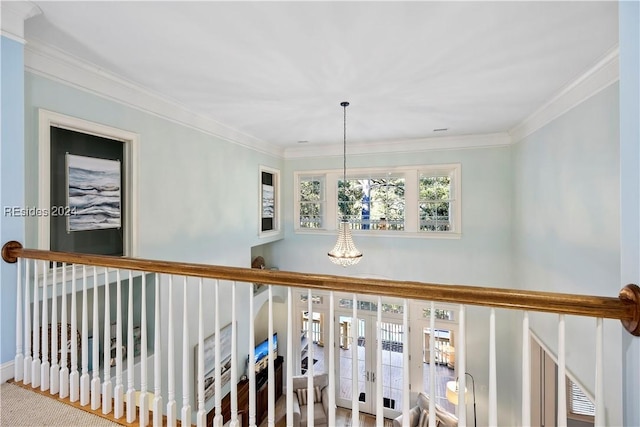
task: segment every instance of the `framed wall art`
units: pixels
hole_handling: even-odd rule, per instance
[[[205,402],[212,398],[215,393],[215,333],[204,339],[204,395]],[[220,329],[220,346],[221,368],[221,389],[230,382],[231,372],[231,356],[232,332],[232,325],[231,323]],[[196,403],[199,399],[198,388],[198,358],[199,346],[197,343],[193,351],[195,355],[194,360],[195,392],[194,394]]]
[[[279,171],[268,167],[260,166],[260,228],[259,232],[261,235],[271,233],[277,233],[280,227],[279,208]]]

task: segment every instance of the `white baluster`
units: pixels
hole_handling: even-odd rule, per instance
[[[286,415],[287,427],[293,427],[293,359],[294,355],[293,350],[293,295],[292,288],[288,286],[287,291],[287,347],[286,370],[287,374],[286,383]],[[253,335],[253,297],[252,295],[250,304],[251,320],[251,332]],[[254,366],[255,362],[250,357],[249,366]],[[250,416],[250,426],[255,425],[255,415],[252,424]],[[328,425],[336,425],[331,423]]]
[[[565,349],[565,315],[559,315],[558,328],[558,359],[557,382],[557,427],[566,427],[567,423],[566,392],[566,372]]]
[[[490,427],[497,427],[497,369],[496,346],[495,319],[495,309],[491,307],[490,318],[489,361],[489,415],[488,413]]]
[[[465,306],[461,304],[459,307],[459,336],[457,340],[456,353],[456,362],[458,377],[458,403],[459,401],[458,411],[459,425],[466,426],[466,420],[467,411],[466,400],[466,325]]]
[[[329,350],[329,366],[328,389],[328,411],[329,411],[328,415],[329,425],[336,425],[336,417],[335,410],[336,412],[335,393],[336,388],[335,373],[335,312],[334,297],[334,292],[330,290],[329,297],[329,344],[330,342]]]
[[[237,390],[237,384],[238,380],[237,375],[237,328],[237,314],[236,307],[237,303],[236,298],[236,284],[235,280],[232,284],[232,300],[231,302],[232,308],[231,357],[230,393],[231,399],[231,418],[230,427],[236,427],[239,425],[238,416],[238,408],[237,401],[238,397]]]
[[[313,381],[314,369],[313,362],[314,358],[313,325],[313,296],[310,288],[308,291],[307,306],[307,340],[308,344],[307,363],[307,390],[308,402],[312,402],[312,396],[314,396],[314,386]],[[307,427],[314,427],[314,405],[308,403],[307,407]],[[272,314],[270,309],[269,315],[270,319],[270,327],[271,325],[271,318]],[[272,334],[271,329],[268,334]],[[271,379],[271,371],[269,374]],[[303,413],[301,416],[305,416]]]
[[[160,276],[157,272],[154,277],[155,279],[155,297],[154,320],[154,390],[153,413],[153,427],[161,427],[163,424],[163,409],[161,381],[162,379],[162,362],[161,327],[160,311],[161,307],[160,302]]]
[[[105,268],[104,303],[104,339],[103,344],[104,360],[103,364],[104,374],[102,389],[102,414],[109,414],[113,408],[113,392],[111,378],[111,350],[112,346],[111,329],[110,289],[109,272],[108,268]]]
[[[352,427],[359,427],[359,381],[358,374],[359,376],[358,361],[358,339],[359,333],[358,310],[358,303],[356,294],[353,294],[352,321],[351,339],[352,343],[351,353],[352,359]]]
[[[182,425],[191,425],[191,416],[190,395],[189,390],[190,386],[189,369],[189,340],[189,331],[188,322],[189,318],[188,313],[188,305],[187,278],[185,275],[183,282],[183,326],[182,335],[183,339],[182,344],[182,389],[183,397],[181,417],[181,421]]]
[[[47,261],[41,261],[43,278],[42,283],[43,290],[42,309],[42,331],[41,335],[42,341],[42,357],[40,377],[41,379],[41,385],[40,387],[41,391],[49,390],[50,378],[49,347],[48,349],[49,339],[48,331],[49,327],[48,308],[48,294],[47,271]]]
[[[175,399],[175,351],[174,330],[173,301],[174,297],[173,288],[173,276],[169,275],[168,326],[168,399],[166,412],[167,426],[172,427],[177,426],[177,405]]]
[[[24,378],[24,358],[22,341],[23,343],[22,318],[22,304],[24,303],[22,299],[22,258],[17,258],[16,303],[16,355],[14,359],[14,381],[22,381]]]
[[[197,370],[198,374],[197,387],[198,392],[197,393],[198,408],[197,417],[197,427],[206,427],[206,414],[204,394],[205,390],[204,383],[204,320],[203,301],[204,297],[203,292],[203,279],[199,278],[198,307],[198,341]],[[252,307],[252,298],[249,303]],[[251,322],[251,327],[253,326],[253,322]]]
[[[87,406],[90,402],[90,377],[88,369],[88,351],[89,353],[88,344],[88,290],[86,270],[86,266],[84,264],[82,267],[83,280],[82,303],[82,331],[81,336],[82,374],[80,378],[80,402],[81,406]]]
[[[67,283],[66,276],[67,264],[63,262],[62,267],[61,315],[61,356],[59,380],[60,386],[59,398],[64,398],[68,397],[70,392],[70,386],[69,382],[70,378],[68,354],[69,352],[69,345],[67,313]]]
[[[100,398],[101,400],[100,389],[101,386],[99,372],[99,321],[99,309],[98,300],[99,302],[98,275],[97,269],[94,265],[93,270],[94,285],[93,288],[93,320],[92,359],[93,376],[91,382],[91,409],[95,411],[100,408]],[[104,349],[107,351],[108,347]]]
[[[383,349],[382,344],[383,339],[382,334],[382,298],[378,295],[377,302],[377,316],[376,339],[377,340],[376,357],[376,423],[377,427],[383,427],[384,420],[383,413],[384,409],[383,400],[383,389],[382,357],[382,353]],[[405,371],[410,370],[405,368]]]
[[[124,417],[124,388],[122,375],[123,353],[122,320],[122,288],[121,273],[118,268],[116,271],[116,359],[115,363],[116,369],[116,382],[114,390],[114,418],[118,419]]]
[[[147,317],[146,290],[146,273],[141,274],[141,332],[140,343],[141,371],[140,375],[141,379],[140,384],[139,407],[140,427],[146,427],[149,423],[149,397],[148,393],[147,362]]]
[[[70,383],[70,398],[71,402],[79,401],[79,383],[78,360],[77,333],[78,335],[77,326],[77,294],[76,265],[72,265],[71,317],[71,335],[70,339],[71,347],[71,369],[69,381]]]
[[[430,308],[430,316],[429,353],[429,382],[430,380],[429,389],[429,396],[436,396],[436,365],[435,357],[436,351],[435,347],[436,343],[435,338],[435,323],[436,313],[435,302],[432,301]],[[429,399],[429,425],[436,426],[436,420],[435,399]],[[408,418],[408,414],[406,412],[402,419]]]
[[[595,415],[594,426],[598,427],[605,426],[605,414],[604,391],[604,363],[603,318],[596,318],[596,368],[595,391]]]
[[[403,345],[403,386],[403,412],[408,412],[410,407],[410,369],[409,350],[410,352],[408,337],[409,326],[408,311],[408,299],[403,299],[403,340],[402,338]]]
[[[33,266],[34,277],[33,284],[33,329],[32,333],[33,347],[33,358],[31,368],[31,376],[32,388],[39,388],[41,383],[40,372],[41,361],[40,356],[40,332],[39,321],[40,307],[38,285],[38,272],[37,261],[34,261]]]
[[[521,425],[524,427],[531,425],[531,355],[529,329],[529,319],[528,312],[524,312],[523,316],[522,337],[522,400],[521,404],[522,408],[522,414]]]
[[[215,413],[213,427],[223,427],[223,419],[221,411],[221,403],[222,399],[221,392],[221,380],[220,359],[221,355],[220,350],[220,319],[219,315],[220,309],[219,281],[215,280],[214,286],[215,298],[215,312],[214,349],[214,357],[215,361],[214,366],[215,370],[214,381],[215,405]]]
[[[23,384],[31,384],[31,373],[32,369],[31,366],[33,361],[32,354],[32,340],[31,315],[30,281],[30,271],[29,267],[30,263],[28,259],[25,259],[25,287],[24,310],[24,320],[25,328],[24,332],[25,350],[25,355],[23,365]]]
[[[252,427],[256,425],[256,401],[255,394],[256,390],[255,371],[255,352],[251,350],[255,344],[255,333],[254,320],[255,316],[254,311],[254,296],[252,290],[250,290],[249,305],[249,354],[248,366],[249,386],[249,414],[248,425]],[[288,362],[291,362],[292,355],[289,353],[293,350],[287,346]],[[286,372],[291,373],[291,369]],[[288,408],[286,413],[289,413]]]
[[[50,384],[50,394],[53,395],[58,394],[60,390],[59,384],[60,368],[58,361],[58,329],[57,288],[57,263],[53,261],[52,276],[52,293],[51,336],[51,353]]]
[[[134,351],[133,320],[133,290],[134,286],[133,279],[133,272],[129,269],[128,280],[128,303],[127,326],[127,381],[126,404],[126,418],[128,423],[133,423],[136,418],[136,407],[135,396],[136,398],[134,379]]]

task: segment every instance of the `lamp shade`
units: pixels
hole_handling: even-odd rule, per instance
[[[362,253],[356,248],[352,238],[351,230],[349,222],[343,219],[340,223],[339,232],[336,244],[332,250],[328,254],[330,260],[334,263],[344,267],[354,265],[358,263],[362,257]]]
[[[457,406],[459,401],[458,396],[458,382],[456,381],[449,381],[446,385],[446,394],[447,400],[451,403]],[[465,397],[467,392],[466,387],[465,389]]]

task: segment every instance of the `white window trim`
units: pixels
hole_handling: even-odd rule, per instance
[[[124,165],[126,180],[126,204],[127,208],[124,214],[127,226],[124,235],[124,257],[137,257],[137,244],[138,214],[137,206],[138,196],[138,172],[134,165],[138,165],[139,135],[135,133],[39,108],[39,130],[38,134],[39,152],[38,204],[40,208],[50,208],[50,127],[57,127],[124,142]],[[38,249],[50,250],[50,226],[49,217],[42,216],[38,217]]]
[[[280,170],[263,165],[259,165],[258,179],[259,183],[258,188],[259,188],[258,219],[258,234],[259,238],[266,238],[280,235],[281,229],[281,222],[280,189]],[[266,172],[273,175],[274,183],[274,206],[275,210],[274,215],[274,227],[272,230],[262,231],[262,173]]]
[[[461,239],[462,216],[461,185],[461,163],[453,164],[443,164],[377,168],[364,168],[350,169],[347,177],[363,174],[396,173],[404,175],[405,179],[405,195],[411,194],[415,197],[405,197],[405,231],[352,230],[353,235],[388,238],[395,238],[399,237],[408,238]],[[338,227],[337,186],[338,182],[343,176],[343,171],[338,169],[330,170],[308,170],[294,171],[294,186],[293,193],[296,198],[294,205],[294,232],[298,234],[334,234]],[[418,176],[427,172],[435,175],[448,174],[453,180],[452,190],[455,202],[452,207],[453,211],[451,218],[453,231],[444,232],[431,232],[419,231],[418,198]],[[325,211],[323,217],[323,227],[318,229],[311,229],[301,228],[299,224],[300,211],[299,194],[300,176],[321,175],[325,177]]]

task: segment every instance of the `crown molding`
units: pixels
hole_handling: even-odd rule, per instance
[[[144,112],[242,146],[260,152],[282,158],[283,152],[281,148],[227,126],[221,123],[190,110],[179,103],[107,71],[86,61],[37,41],[29,40],[25,47],[25,70],[31,73],[45,77]]]
[[[42,13],[41,9],[36,5],[29,1],[2,1],[0,4],[1,26],[1,34],[3,36],[23,44],[25,43],[24,34],[24,22],[25,20]]]
[[[575,80],[566,85],[554,97],[516,126],[509,130],[513,143],[517,143],[589,98],[619,80],[619,49],[617,45],[593,66]]]
[[[450,136],[414,139],[410,140],[397,140],[368,143],[349,143],[347,152],[351,155],[399,153],[438,150],[461,149],[481,148],[506,146],[511,144],[511,137],[507,132],[475,135]],[[308,146],[285,149],[284,155],[285,159],[330,156],[343,156],[343,145],[332,145],[330,146]]]

